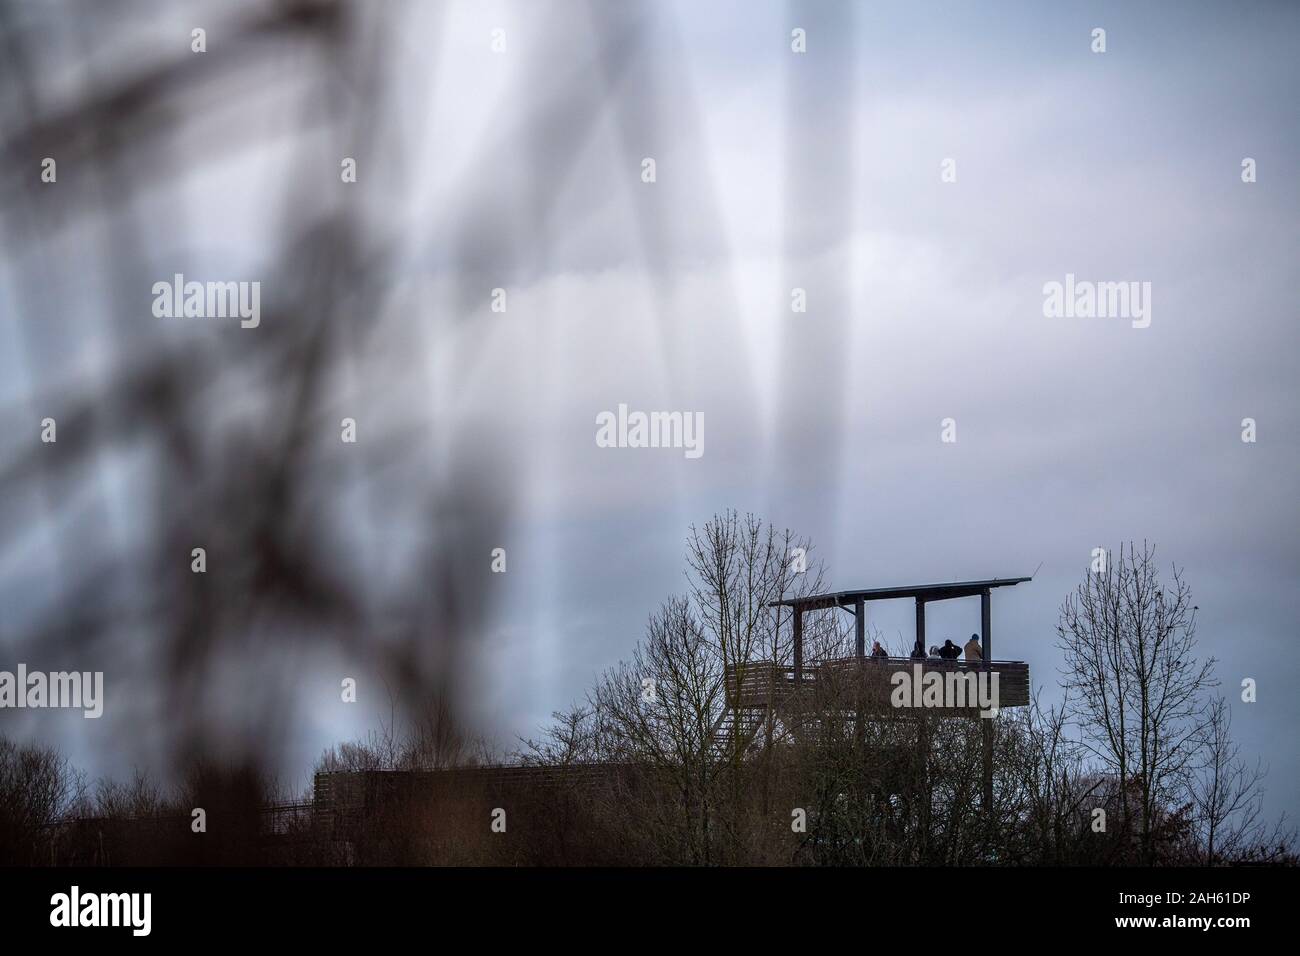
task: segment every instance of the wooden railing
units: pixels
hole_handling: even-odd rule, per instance
[[[729,666],[726,673],[727,706],[745,709],[789,706],[795,699],[810,705],[818,698],[831,706],[844,706],[865,711],[895,711],[890,699],[896,685],[894,675],[904,671],[913,682],[919,665],[922,681],[930,673],[963,678],[969,674],[998,673],[998,708],[1027,706],[1029,702],[1029,669],[1027,663],[1020,661],[971,662],[930,658],[922,659],[887,657],[851,657],[804,665],[801,683],[796,687],[795,668],[765,660]]]

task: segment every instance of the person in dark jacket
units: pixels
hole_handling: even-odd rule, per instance
[[[951,641],[951,639],[947,639],[944,644],[939,650],[939,656],[946,660],[955,660],[961,655],[962,649]]]
[[[873,642],[873,645],[870,656],[875,657],[888,657],[887,653],[878,640]]]

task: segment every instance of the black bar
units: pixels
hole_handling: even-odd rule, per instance
[[[860,597],[856,599],[855,606],[856,620],[855,624],[856,634],[856,656],[861,660],[865,655],[865,600]]]
[[[30,952],[10,944],[35,938],[90,943],[134,942],[130,926],[69,929],[51,925],[55,894],[132,893],[150,893],[150,937],[170,944],[203,940],[205,951],[217,942],[306,945],[356,939],[376,945],[421,932],[459,938],[471,926],[495,943],[578,935],[590,939],[626,939],[631,913],[673,913],[687,906],[703,935],[726,933],[729,945],[735,945],[736,924],[715,918],[718,913],[752,913],[755,898],[814,899],[824,912],[852,912],[861,907],[863,886],[874,889],[874,898],[918,899],[969,880],[988,880],[997,886],[1006,933],[1032,940],[1038,933],[1081,939],[1173,940],[1176,947],[1208,937],[1217,950],[1234,950],[1238,942],[1279,938],[1292,921],[1294,870],[1289,868],[1063,868],[1007,866],[959,873],[946,867],[865,868],[848,880],[843,869],[817,867],[612,869],[449,868],[210,868],[80,868],[0,869],[0,922],[8,952]],[[1247,918],[1250,926],[1168,929],[1116,925],[1117,918],[1189,918]],[[883,921],[879,932],[894,931],[917,952],[917,920]],[[777,925],[757,916],[741,925],[771,943]],[[942,929],[966,926],[988,931],[977,913],[963,925],[956,910]]]
[[[793,608],[794,674],[794,678],[796,687],[800,686],[802,680],[803,670],[802,614],[803,610],[799,608]]]
[[[988,669],[992,660],[991,637],[991,590],[985,589],[981,595],[981,627],[982,631],[981,640],[982,645],[981,649],[983,662],[986,670]]]

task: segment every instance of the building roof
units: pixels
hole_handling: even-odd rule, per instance
[[[981,595],[986,589],[1016,585],[1033,580],[1029,577],[997,578],[975,581],[952,582],[856,590],[849,590],[791,598],[769,603],[773,606],[789,606],[806,610],[855,604],[859,598],[867,601],[916,598],[926,602]]]

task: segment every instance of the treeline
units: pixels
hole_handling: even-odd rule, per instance
[[[1294,831],[1262,814],[1263,767],[1246,759],[1232,737],[1228,706],[1215,692],[1214,661],[1196,658],[1195,606],[1180,571],[1162,579],[1151,547],[1126,547],[1099,560],[1062,604],[1056,639],[1064,664],[1062,704],[1005,709],[992,721],[912,712],[903,720],[883,706],[864,706],[860,686],[820,679],[798,705],[732,710],[725,687],[731,667],[792,660],[789,612],[771,602],[825,590],[811,543],[748,516],[726,513],[689,533],[686,589],[654,613],[633,656],[601,677],[581,702],[563,712],[536,738],[503,755],[465,731],[447,708],[434,703],[402,729],[387,724],[367,740],[333,747],[319,762],[315,803],[304,809],[253,769],[197,767],[168,795],[146,779],[92,787],[54,751],[0,742],[0,864],[240,863],[385,865],[1210,865],[1295,863]],[[804,616],[806,667],[853,655],[852,622],[832,609]],[[985,802],[984,726],[991,726],[992,802]],[[203,808],[207,829],[195,832],[194,808]],[[292,813],[268,808],[295,802]]]
[[[0,736],[0,865],[219,865],[269,862],[264,832],[267,809],[282,799],[272,779],[251,768],[194,764],[175,787],[167,788],[140,772],[127,783],[106,779],[92,782],[52,746],[19,745]]]
[[[647,768],[657,785],[595,794],[589,804],[596,845],[618,845],[625,862],[654,864],[1011,865],[1204,865],[1295,862],[1294,833],[1284,821],[1266,822],[1262,810],[1264,768],[1245,759],[1232,738],[1228,706],[1215,692],[1214,661],[1196,659],[1195,604],[1179,570],[1161,580],[1153,547],[1125,547],[1097,562],[1062,605],[1056,640],[1066,665],[1062,704],[1004,710],[992,723],[992,803],[984,801],[982,720],[925,716],[896,719],[885,706],[865,706],[855,687],[819,679],[814,694],[797,708],[728,711],[727,668],[761,662],[792,663],[790,621],[774,600],[823,592],[824,571],[808,542],[732,511],[690,531],[687,544],[687,590],[654,613],[634,657],[603,676],[580,705],[557,715],[544,737],[525,746],[524,759],[546,765],[600,763]],[[851,618],[834,609],[804,617],[805,667],[853,656]]]

